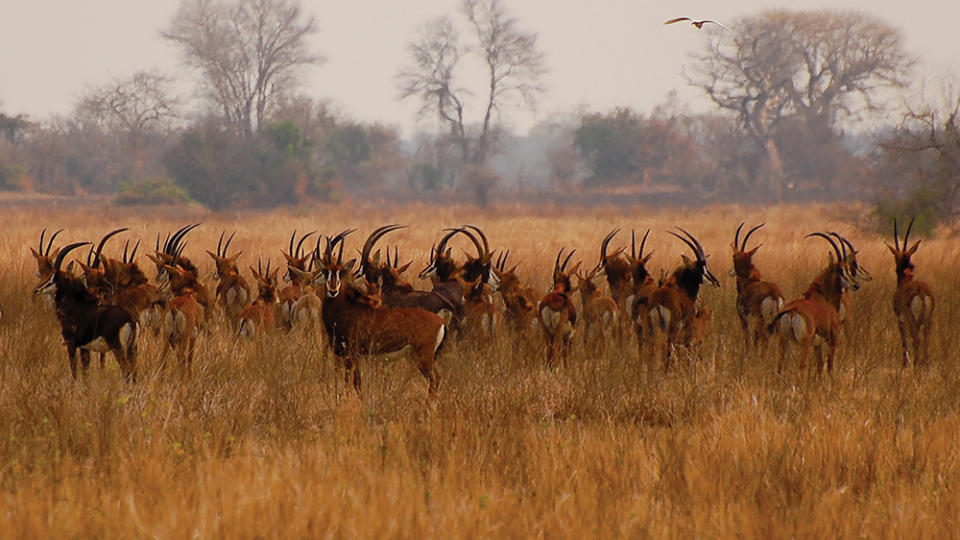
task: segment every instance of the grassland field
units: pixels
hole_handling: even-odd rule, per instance
[[[924,240],[914,258],[918,277],[931,284],[937,299],[930,365],[903,369],[891,298],[895,285],[892,257],[883,244],[893,238],[862,228],[864,208],[838,205],[726,206],[701,209],[568,209],[523,207],[323,206],[265,213],[152,210],[43,204],[4,209],[0,257],[0,537],[200,538],[405,537],[476,538],[693,537],[955,537],[960,529],[960,334],[960,241],[946,233]],[[78,381],[71,378],[58,324],[51,310],[32,296],[36,269],[28,248],[37,244],[41,227],[66,229],[57,243],[92,240],[121,225],[151,248],[155,237],[195,220],[203,225],[188,236],[186,252],[210,277],[213,262],[202,251],[215,249],[220,231],[238,231],[232,249],[243,250],[243,268],[271,256],[276,265],[293,229],[334,233],[351,226],[360,230],[348,240],[348,251],[358,249],[368,231],[390,222],[410,225],[386,238],[417,273],[444,227],[472,223],[483,227],[495,249],[508,249],[522,279],[546,294],[556,251],[574,247],[588,266],[596,263],[601,238],[614,227],[624,228],[611,246],[629,245],[629,230],[651,228],[652,272],[675,267],[687,248],[665,232],[678,224],[699,237],[723,286],[702,291],[714,315],[701,359],[667,373],[648,369],[631,338],[598,355],[577,346],[567,367],[547,369],[537,339],[519,340],[503,331],[487,342],[460,342],[440,357],[443,384],[436,398],[427,398],[426,383],[409,363],[363,360],[363,395],[347,390],[320,332],[274,332],[252,343],[237,341],[221,320],[201,339],[191,375],[158,368],[168,347],[146,331],[141,335],[137,383],[125,383],[113,359]],[[779,282],[789,298],[800,294],[827,259],[827,243],[803,237],[814,230],[836,230],[850,238],[874,278],[855,293],[832,376],[814,378],[798,373],[795,361],[781,375],[776,372],[776,347],[746,358],[734,307],[735,283],[729,276],[733,233],[740,222],[768,224],[752,237],[763,245],[754,260],[765,277]],[[105,251],[115,257],[123,244],[114,239]],[[455,250],[472,248],[462,237]]]

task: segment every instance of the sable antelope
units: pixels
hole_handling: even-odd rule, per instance
[[[519,262],[507,270],[506,266],[509,255],[509,250],[499,256],[493,270],[497,275],[499,282],[498,288],[505,307],[504,318],[516,332],[523,333],[533,328],[537,323],[537,312],[536,308],[538,295],[537,291],[531,287],[522,285],[516,272]]]
[[[36,277],[41,281],[47,280],[53,271],[53,262],[60,250],[59,248],[55,249],[51,255],[51,250],[56,237],[64,230],[62,229],[55,231],[49,238],[45,248],[44,243],[44,237],[47,229],[45,227],[41,232],[38,248],[37,251],[30,247],[30,252],[35,259],[37,264],[37,268]],[[52,295],[44,295],[43,297],[51,308],[55,308],[54,300]]]
[[[664,22],[664,25],[674,24],[674,23],[686,21],[690,21],[692,25],[701,30],[704,24],[714,24],[720,27],[725,30],[730,31],[728,27],[721,23],[713,20],[703,19],[705,20],[695,20],[689,17],[677,17],[668,20]]]
[[[439,316],[421,308],[388,308],[369,301],[364,292],[351,284],[355,259],[344,263],[342,259],[344,238],[353,231],[347,230],[327,240],[326,248],[317,265],[323,276],[326,292],[323,301],[322,316],[326,333],[335,356],[343,362],[346,381],[352,380],[355,389],[359,393],[361,384],[359,357],[364,355],[409,356],[428,382],[430,395],[436,394],[441,379],[435,367],[436,356],[446,336],[446,326]],[[333,253],[339,243],[339,252],[335,258]]]
[[[856,256],[857,252],[851,242],[842,236],[835,232],[828,233],[838,240],[841,251],[842,259],[851,283],[850,289],[856,291],[861,287],[861,282],[872,280],[872,276],[863,266],[858,263]],[[842,324],[846,319],[848,314],[852,306],[852,296],[849,294],[842,294],[838,312]]]
[[[778,372],[782,371],[790,343],[800,346],[800,371],[805,369],[811,348],[816,347],[818,362],[818,374],[822,369],[824,362],[824,348],[826,348],[826,363],[828,371],[832,371],[836,346],[838,342],[841,322],[839,313],[842,297],[851,286],[853,282],[849,274],[840,248],[831,236],[821,232],[815,232],[806,236],[823,238],[829,242],[836,257],[836,261],[832,256],[828,265],[816,278],[801,297],[786,304],[779,312],[768,326],[768,330],[778,332],[780,345],[780,356]]]
[[[204,325],[204,311],[197,297],[198,280],[192,272],[178,265],[176,256],[170,265],[165,265],[163,273],[164,278],[160,287],[161,295],[168,299],[165,330],[168,343],[175,352],[179,362],[185,371],[189,372],[192,363],[197,337]]]
[[[159,288],[149,283],[148,278],[135,262],[136,253],[140,244],[139,239],[130,252],[129,248],[129,240],[125,245],[121,261],[107,258],[104,262],[104,279],[115,296],[108,302],[125,308],[137,315],[141,328],[151,328],[155,336],[159,335],[163,319],[163,314],[165,307],[159,293]]]
[[[558,252],[553,273],[553,289],[540,302],[538,306],[538,320],[548,344],[547,353],[547,361],[549,366],[553,366],[559,357],[565,366],[569,355],[577,321],[577,312],[570,295],[574,290],[571,281],[571,276],[581,267],[582,261],[578,261],[574,266],[568,269],[569,262],[576,250],[571,250],[561,264],[564,248]]]
[[[102,250],[107,241],[115,235],[128,230],[127,228],[121,228],[112,231],[104,235],[95,250],[92,244],[87,256],[86,264],[77,262],[81,268],[83,275],[82,281],[85,287],[93,294],[99,298],[102,304],[109,304],[114,293],[111,289],[112,285],[105,277],[105,269],[102,263]]]
[[[137,323],[133,315],[127,310],[117,306],[100,306],[96,297],[88,291],[81,281],[60,268],[65,257],[71,250],[90,244],[86,242],[71,243],[60,250],[52,266],[52,272],[34,291],[34,295],[53,295],[56,306],[56,314],[61,324],[62,336],[66,344],[72,376],[77,378],[77,362],[76,353],[79,348],[81,367],[86,372],[90,362],[90,351],[103,353],[109,351],[113,353],[126,379],[133,381],[136,377],[135,369],[136,353]]]
[[[912,345],[915,365],[925,363],[928,359],[929,341],[934,305],[934,298],[931,288],[924,282],[914,278],[915,267],[911,260],[912,255],[916,253],[921,241],[917,240],[911,247],[907,242],[915,219],[911,219],[901,245],[896,218],[894,224],[894,234],[895,246],[886,245],[894,257],[897,280],[897,288],[893,297],[893,307],[897,320],[903,351],[903,366],[910,364],[910,349]]]
[[[479,227],[472,225],[465,225],[461,228],[475,246],[477,251],[477,258],[468,255],[463,267],[463,278],[468,285],[464,297],[466,327],[472,334],[483,337],[489,337],[495,330],[499,320],[499,311],[493,302],[493,294],[499,289],[499,278],[493,270],[492,260],[493,254],[490,249],[488,240],[485,234]],[[470,232],[475,231],[480,240]]]
[[[226,316],[232,328],[236,328],[239,323],[241,313],[249,304],[251,300],[251,291],[249,285],[238,270],[236,262],[243,253],[242,251],[238,252],[231,256],[228,255],[229,246],[235,236],[235,232],[230,235],[225,244],[223,244],[224,231],[222,232],[218,241],[216,253],[205,251],[214,260],[216,268],[213,279],[219,281],[215,293],[216,297]]]
[[[737,291],[736,308],[747,346],[766,342],[770,335],[767,328],[783,305],[784,299],[782,292],[777,284],[763,280],[759,271],[753,263],[752,258],[763,244],[759,244],[748,252],[747,243],[752,234],[765,225],[757,225],[749,230],[740,243],[740,235],[745,223],[741,223],[737,228],[733,245],[733,268],[730,275],[736,277]]]
[[[585,342],[588,348],[593,351],[598,350],[611,339],[618,326],[619,307],[612,297],[604,295],[597,284],[593,281],[598,275],[600,265],[584,275],[576,273],[579,282],[577,286],[581,295]]]
[[[631,281],[631,264],[621,256],[625,248],[619,248],[613,254],[608,253],[609,243],[621,229],[615,228],[602,240],[600,251],[600,260],[595,270],[596,274],[605,276],[610,290],[610,295],[624,313],[629,313],[626,304],[627,299],[633,291],[633,285]]]
[[[665,283],[652,292],[647,305],[650,327],[654,333],[661,333],[665,335],[665,350],[664,370],[669,372],[672,350],[676,346],[688,346],[692,343],[691,324],[698,312],[696,305],[700,288],[704,281],[718,288],[720,284],[707,267],[706,255],[699,241],[690,233],[684,229],[678,227],[684,236],[671,231],[668,232],[678,238],[688,246],[695,256],[695,261],[683,256],[683,264],[672,273]]]
[[[647,229],[642,239],[638,253],[636,249],[636,236],[635,231],[631,230],[631,252],[628,258],[632,289],[626,298],[623,305],[624,311],[632,321],[636,334],[641,358],[645,357],[643,349],[650,343],[651,332],[648,306],[650,297],[659,285],[646,269],[646,265],[652,257],[653,251],[644,254],[645,245],[651,230]]]
[[[278,276],[279,268],[274,269],[272,274],[269,259],[265,271],[260,260],[256,271],[251,267],[250,269],[258,286],[258,295],[252,304],[244,308],[239,315],[239,325],[238,332],[240,336],[247,338],[253,338],[257,332],[266,331],[276,326],[275,319],[276,305],[278,301],[276,290],[278,286]]]
[[[155,253],[146,255],[157,265],[157,284],[162,283],[165,279],[166,265],[173,265],[176,258],[176,265],[186,270],[194,276],[194,282],[192,286],[196,299],[202,308],[205,322],[212,317],[212,310],[215,300],[212,292],[199,281],[199,269],[187,257],[182,254],[186,244],[181,243],[185,235],[200,225],[200,223],[185,226],[176,231],[172,236],[168,235],[161,251],[158,235]]]
[[[287,270],[284,274],[283,280],[289,284],[278,292],[279,302],[277,309],[278,324],[292,330],[295,323],[299,321],[294,312],[295,306],[301,297],[310,293],[314,298],[306,301],[301,305],[305,308],[316,300],[317,309],[319,309],[319,298],[305,289],[308,282],[303,281],[298,272],[306,272],[312,270],[307,267],[308,261],[312,261],[311,253],[304,253],[302,249],[303,243],[317,231],[313,231],[303,235],[294,248],[294,243],[296,239],[296,229],[291,236],[288,252],[281,252],[287,263]],[[300,314],[307,313],[301,310]]]

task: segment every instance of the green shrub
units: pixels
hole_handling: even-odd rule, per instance
[[[915,219],[912,232],[924,236],[932,236],[934,230],[942,218],[939,208],[943,200],[943,194],[936,188],[929,186],[923,186],[912,193],[905,199],[882,199],[878,201],[873,211],[873,215],[876,219],[878,229],[883,232],[889,232],[895,218],[902,224],[901,231],[911,219]]]
[[[193,202],[193,200],[184,189],[178,186],[170,178],[156,178],[135,184],[127,182],[121,184],[114,201],[118,205],[172,205]]]

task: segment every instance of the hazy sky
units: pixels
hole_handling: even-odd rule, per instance
[[[673,90],[696,109],[706,107],[703,96],[687,86],[680,73],[690,51],[698,49],[703,35],[689,25],[662,26],[664,20],[679,15],[727,20],[766,8],[785,7],[796,9],[839,8],[868,11],[902,29],[908,50],[923,59],[917,75],[925,78],[942,74],[960,74],[960,34],[955,25],[960,16],[960,2],[937,0],[762,1],[758,0],[655,2],[641,0],[505,0],[509,12],[519,20],[521,28],[538,33],[540,46],[548,58],[547,92],[535,113],[512,114],[514,128],[522,129],[547,116],[581,108],[601,112],[620,105],[647,112]],[[0,110],[9,114],[26,113],[35,119],[68,112],[85,87],[155,67],[180,76],[178,50],[158,36],[178,8],[181,0],[0,0]],[[400,127],[408,134],[416,127],[416,104],[398,102],[394,76],[407,59],[406,47],[423,23],[441,15],[458,15],[459,0],[302,0],[306,9],[317,17],[320,30],[313,42],[316,50],[327,58],[325,65],[310,69],[304,80],[303,93],[330,101],[337,112],[362,121],[376,121]]]

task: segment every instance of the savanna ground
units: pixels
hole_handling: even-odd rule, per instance
[[[931,362],[925,369],[900,369],[899,341],[891,307],[894,263],[882,242],[891,238],[855,228],[863,209],[834,206],[716,207],[703,210],[564,210],[407,206],[393,209],[330,207],[268,213],[136,212],[108,207],[35,206],[5,208],[0,289],[0,530],[13,537],[391,537],[896,536],[953,536],[960,525],[960,374],[957,369],[960,295],[956,273],[960,242],[947,236],[924,241],[917,256],[918,277],[931,283],[938,300]],[[221,324],[202,337],[192,375],[157,369],[165,347],[145,331],[140,340],[139,383],[125,384],[112,358],[101,371],[95,359],[86,380],[72,380],[54,314],[29,294],[37,282],[28,248],[35,245],[42,227],[64,228],[60,243],[95,239],[114,227],[127,226],[152,247],[154,237],[194,220],[204,225],[189,235],[186,253],[212,272],[205,249],[214,250],[220,230],[238,230],[233,249],[243,250],[244,269],[261,255],[277,262],[293,228],[333,233],[349,226],[361,229],[347,243],[353,251],[373,227],[394,222],[412,226],[386,237],[418,271],[443,227],[472,222],[483,227],[495,248],[509,248],[523,278],[545,293],[556,252],[563,245],[594,265],[600,241],[612,227],[624,227],[613,246],[629,243],[629,228],[652,228],[653,272],[676,265],[687,248],[664,232],[680,224],[700,238],[724,287],[704,290],[704,300],[715,312],[701,360],[667,375],[642,363],[632,340],[598,355],[577,349],[567,368],[547,369],[538,351],[540,337],[522,341],[501,333],[493,341],[452,346],[439,362],[444,380],[436,400],[426,397],[426,383],[408,363],[365,360],[362,398],[346,389],[319,335],[276,333],[254,343],[238,343]],[[815,379],[797,374],[796,362],[781,376],[776,373],[776,347],[745,361],[734,308],[735,284],[728,276],[733,232],[740,221],[768,223],[753,238],[764,244],[754,261],[792,297],[801,292],[826,260],[827,243],[803,236],[814,230],[839,230],[859,248],[859,260],[876,278],[856,293],[833,375]],[[114,239],[106,251],[115,256],[122,242]]]

